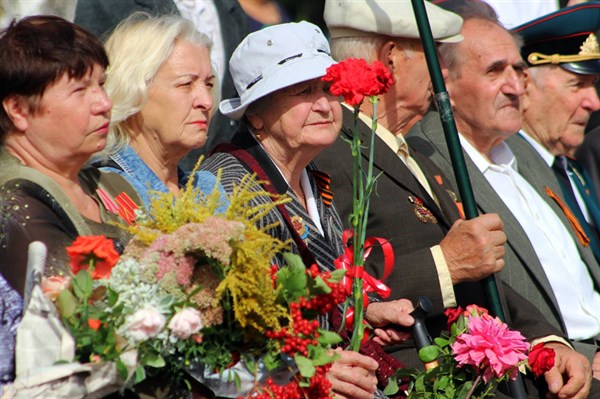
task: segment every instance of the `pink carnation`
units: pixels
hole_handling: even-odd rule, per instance
[[[495,377],[499,378],[509,372],[511,378],[515,378],[518,364],[527,358],[527,353],[529,346],[526,340],[519,332],[509,330],[506,324],[502,323],[499,318],[484,317],[470,317],[468,323],[468,332],[458,336],[452,347],[456,361],[462,366],[470,365],[483,371],[483,378],[486,383]]]

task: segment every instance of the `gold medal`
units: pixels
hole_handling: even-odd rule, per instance
[[[437,224],[437,219],[430,210],[426,207],[421,199],[417,197],[410,195],[408,199],[414,206],[414,212],[417,217],[421,222],[426,223],[430,223]]]

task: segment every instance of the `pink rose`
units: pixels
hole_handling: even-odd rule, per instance
[[[71,281],[69,277],[61,276],[44,277],[41,282],[41,288],[43,293],[53,301],[55,301],[59,294],[70,286]]]
[[[127,319],[126,328],[129,336],[136,341],[144,341],[157,335],[164,328],[166,321],[164,316],[156,309],[150,306],[147,306],[142,309],[137,311]]]
[[[197,333],[203,326],[199,311],[192,308],[184,308],[173,316],[168,326],[179,339],[188,339],[192,335]]]

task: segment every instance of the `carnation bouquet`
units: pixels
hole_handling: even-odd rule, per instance
[[[338,335],[320,328],[318,318],[346,299],[349,293],[341,283],[344,271],[321,273],[315,265],[307,268],[296,255],[285,254],[287,265],[279,269],[271,264],[272,257],[289,246],[256,227],[255,221],[277,204],[257,208],[249,205],[254,196],[267,195],[253,178],[247,178],[228,198],[229,204],[223,214],[215,214],[222,206],[218,190],[207,196],[193,188],[193,181],[175,198],[170,194],[156,194],[148,214],[138,213],[135,225],[127,228],[134,236],[120,257],[114,250],[111,240],[101,237],[79,237],[68,249],[73,277],[56,277],[44,280],[42,286],[48,299],[54,300],[56,313],[73,342],[74,350],[65,357],[63,353],[54,355],[54,366],[63,363],[106,365],[111,369],[109,386],[114,390],[128,386],[145,387],[159,380],[169,386],[157,385],[172,392],[192,390],[191,383],[197,381],[209,387],[219,396],[269,398],[330,397],[330,385],[325,375],[336,356],[329,349],[341,340]],[[94,397],[94,392],[88,391],[80,397]]]
[[[532,347],[519,332],[510,330],[499,318],[492,317],[486,309],[471,304],[465,311],[461,308],[447,309],[445,314],[448,318],[448,332],[434,339],[434,344],[419,349],[419,358],[428,366],[423,372],[416,369],[399,369],[386,388],[385,393],[390,395],[398,392],[398,380],[409,379],[407,398],[437,399],[442,398],[481,399],[495,396],[495,389],[499,382],[515,379],[520,368],[529,367],[535,375],[539,376],[554,367],[554,351],[540,343]]]

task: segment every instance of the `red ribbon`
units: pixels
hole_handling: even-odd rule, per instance
[[[355,266],[353,249],[352,245],[348,245],[348,241],[352,238],[353,234],[352,229],[348,229],[343,232],[342,238],[344,245],[344,253],[334,261],[335,268],[346,270],[342,283],[343,287],[347,288],[351,287],[355,278],[362,278],[363,282],[363,309],[367,307],[369,303],[368,293],[372,292],[376,293],[384,299],[390,296],[392,290],[382,282],[391,272],[393,268],[395,260],[392,246],[387,240],[376,237],[371,237],[365,240],[363,260],[365,263],[373,248],[376,244],[382,249],[384,257],[384,272],[381,280],[378,280],[372,276],[366,273],[363,266]],[[349,327],[353,326],[354,318],[354,308],[350,307],[346,313],[346,322]],[[367,334],[364,335],[367,339]]]

